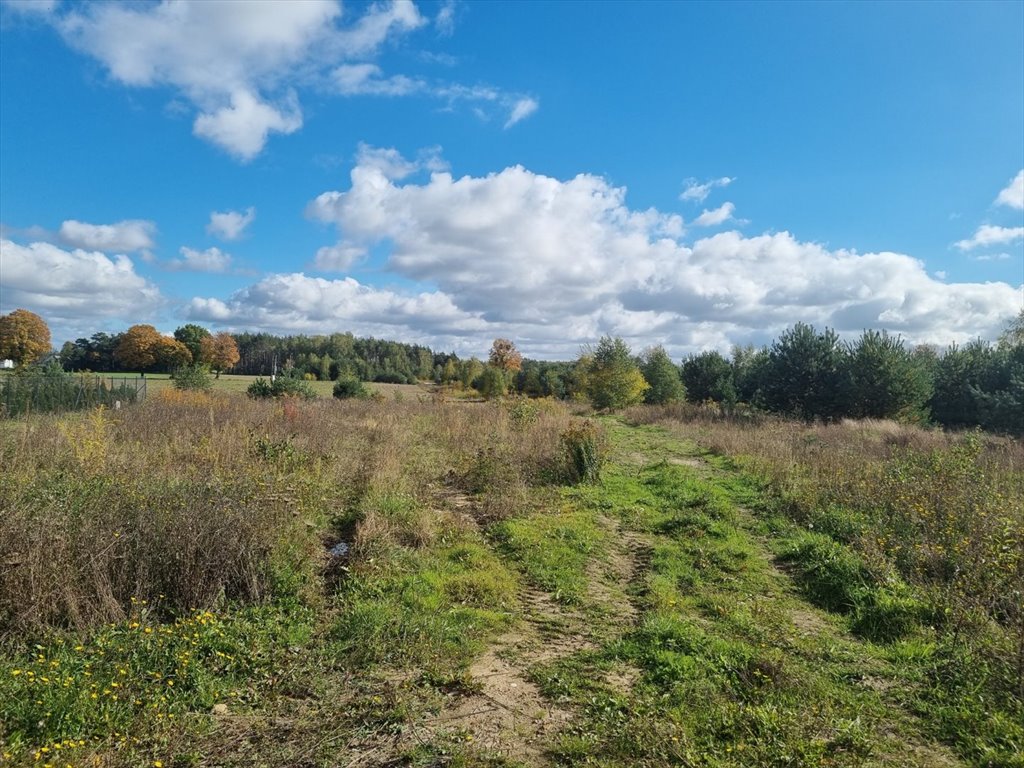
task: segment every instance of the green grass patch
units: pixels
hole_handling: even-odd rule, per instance
[[[555,513],[543,511],[497,523],[491,529],[491,534],[501,551],[519,566],[531,582],[552,594],[555,599],[564,603],[579,603],[585,595],[588,583],[586,571],[589,562],[598,555],[607,537],[590,511],[566,507]]]
[[[338,598],[338,615],[331,633],[337,653],[349,666],[358,667],[375,664],[389,664],[397,666],[422,665],[445,671],[465,664],[480,651],[487,637],[514,621],[517,590],[515,575],[482,543],[466,541],[433,550],[412,550],[397,548],[360,568],[354,577],[341,583]]]
[[[80,754],[118,750],[158,754],[163,740],[188,713],[208,713],[215,704],[225,703],[237,708],[257,705],[264,690],[258,682],[273,675],[290,648],[305,645],[310,639],[313,617],[310,611],[294,605],[270,605],[223,612],[200,611],[163,624],[153,621],[149,606],[140,604],[132,620],[103,627],[85,638],[60,633],[0,658],[0,751],[15,761],[62,759],[61,766]]]

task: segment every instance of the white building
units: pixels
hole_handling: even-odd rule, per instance
[[[3,359],[5,360],[0,361],[0,369],[13,369],[14,365],[13,360],[7,359]]]

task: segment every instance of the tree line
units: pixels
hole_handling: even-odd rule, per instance
[[[251,375],[282,375],[295,378],[410,383],[425,381],[476,392],[489,398],[513,392],[524,396],[589,399],[596,409],[613,410],[637,403],[715,403],[728,413],[744,407],[811,421],[847,418],[877,418],[958,428],[980,427],[1000,432],[1024,433],[1024,309],[994,344],[980,340],[940,350],[928,345],[908,346],[901,337],[866,329],[857,340],[844,342],[835,331],[797,322],[766,347],[735,347],[728,357],[714,350],[691,355],[676,364],[660,345],[636,355],[621,338],[603,337],[596,345],[584,348],[576,361],[556,362],[524,359],[510,339],[496,339],[486,360],[436,352],[425,346],[371,338],[357,338],[350,333],[278,336],[265,333],[215,334],[196,324],[181,325],[172,336],[163,336],[151,325],[136,325],[119,334],[100,333],[65,343],[56,357],[65,370],[103,372],[128,369],[157,373],[197,365]],[[42,358],[50,349],[50,332],[41,317],[21,309],[0,317],[0,356],[22,364]]]
[[[845,342],[832,330],[799,323],[782,333],[771,345],[762,348],[736,347],[728,358],[715,350],[691,355],[675,366],[660,346],[633,357],[622,340],[606,338],[577,362],[584,370],[576,376],[596,407],[613,409],[640,402],[663,403],[685,400],[692,403],[715,403],[728,413],[742,407],[810,421],[832,421],[844,418],[873,418],[957,428],[977,427],[1003,433],[1024,434],[1024,310],[993,345],[980,340],[961,346],[953,345],[942,351],[927,345],[910,347],[900,338],[883,331],[865,330],[857,340]]]

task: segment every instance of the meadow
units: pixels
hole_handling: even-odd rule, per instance
[[[0,765],[75,766],[308,765],[517,766],[526,765],[861,766],[1024,765],[1022,584],[1024,453],[1019,442],[978,434],[952,435],[878,421],[809,426],[772,419],[723,418],[717,411],[679,406],[635,408],[618,417],[593,417],[552,399],[470,403],[414,387],[391,387],[366,400],[254,401],[238,395],[249,380],[225,375],[210,394],[155,387],[141,405],[8,421],[0,438]]]

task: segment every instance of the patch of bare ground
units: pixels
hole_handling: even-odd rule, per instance
[[[545,752],[552,739],[572,718],[572,712],[544,698],[535,684],[529,680],[529,669],[536,664],[547,663],[591,647],[575,615],[542,592],[531,588],[524,591],[521,600],[525,620],[516,628],[499,637],[468,669],[466,686],[457,694],[447,698],[438,712],[418,722],[412,723],[399,746],[399,751],[408,751],[418,743],[425,744],[454,731],[465,735],[467,742],[492,757],[512,758],[528,765],[546,765]]]
[[[592,561],[588,569],[588,601],[608,618],[612,631],[619,631],[626,626],[635,623],[639,614],[635,601],[637,596],[632,593],[635,586],[642,583],[642,575],[648,566],[650,555],[650,546],[640,534],[626,529],[613,519],[603,516],[597,520],[607,533],[609,544],[606,557]]]
[[[593,561],[588,570],[588,591],[582,606],[566,606],[543,591],[527,587],[519,596],[524,622],[497,639],[468,669],[467,684],[459,693],[448,697],[436,713],[411,725],[399,746],[399,752],[456,732],[488,756],[510,758],[528,765],[547,765],[546,752],[559,732],[573,720],[573,712],[558,702],[547,700],[530,678],[530,670],[597,647],[598,642],[610,633],[619,634],[638,620],[639,612],[629,591],[632,584],[638,583],[649,559],[649,546],[640,535],[623,529],[615,520],[600,518],[610,543],[607,556]],[[623,664],[610,672],[606,680],[615,688],[627,694],[640,673]],[[596,610],[603,620],[595,622],[593,614]]]
[[[688,456],[686,457],[677,457],[668,458],[668,463],[673,465],[684,466],[703,469],[708,466],[706,462],[700,458]]]

